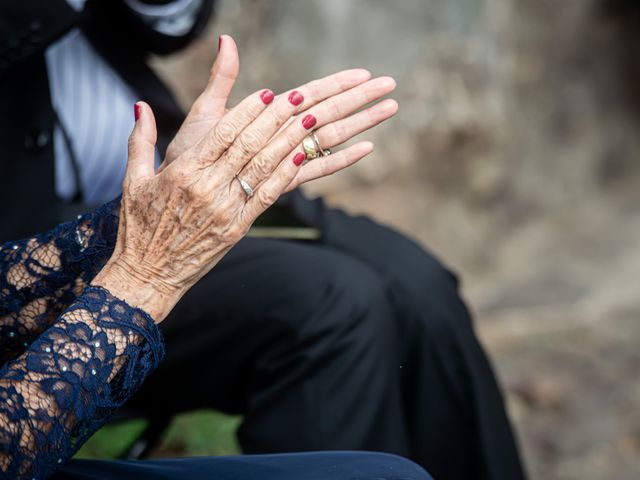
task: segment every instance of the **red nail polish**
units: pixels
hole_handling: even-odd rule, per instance
[[[274,97],[274,93],[271,90],[267,89],[263,91],[262,91],[260,95],[260,97],[264,104],[269,104],[273,101]]]
[[[218,49],[218,53],[220,50],[222,45],[223,37],[221,36],[219,36]]]
[[[295,106],[299,105],[303,102],[304,98],[300,93],[296,91],[292,91],[289,95],[288,98],[289,102]]]
[[[309,129],[313,128],[316,124],[317,120],[316,119],[313,115],[307,115],[302,119],[302,124],[305,129]]]
[[[139,117],[140,119],[140,114],[141,110],[140,105],[136,103],[135,105],[134,103],[134,115],[135,121],[138,121]]]
[[[296,166],[300,166],[305,159],[305,154],[300,152],[298,152],[293,158],[293,162]]]

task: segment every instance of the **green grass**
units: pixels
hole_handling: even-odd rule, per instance
[[[176,416],[164,436],[159,447],[155,449],[152,456],[157,457],[168,457],[214,455],[229,455],[241,453],[235,438],[235,432],[242,419],[238,416],[230,416],[208,410],[183,414]],[[146,425],[146,420],[133,420],[124,422],[108,425],[99,430],[81,449],[75,458],[111,459],[115,458],[142,432]]]

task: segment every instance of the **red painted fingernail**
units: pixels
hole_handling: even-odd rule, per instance
[[[302,119],[302,124],[305,129],[310,129],[315,126],[317,121],[315,117],[312,115],[307,115]]]
[[[274,98],[274,94],[271,90],[267,89],[263,91],[262,91],[260,95],[260,97],[264,104],[268,104],[272,102]]]
[[[220,34],[219,38],[218,47],[218,53],[220,50],[222,45],[223,39],[223,38]]]
[[[140,105],[136,103],[135,105],[134,103],[134,115],[135,121],[138,121],[139,117],[140,119],[140,114],[141,110]]]
[[[298,152],[293,158],[293,162],[296,166],[300,166],[305,159],[305,154],[301,152]]]
[[[292,91],[289,95],[288,98],[289,102],[295,106],[299,105],[303,102],[304,98],[300,93],[296,91]]]

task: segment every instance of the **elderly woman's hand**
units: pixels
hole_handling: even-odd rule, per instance
[[[336,110],[333,120],[316,132],[321,145],[325,148],[332,148],[357,134],[374,126],[395,114],[398,105],[392,100],[383,101],[355,115],[350,115],[366,104],[376,101],[395,89],[395,81],[389,77],[382,77],[371,79],[371,73],[363,69],[352,69],[343,71],[321,80],[316,80],[295,89],[304,93],[304,101],[297,113],[304,116],[307,110],[328,98],[344,92],[345,95],[333,99],[327,106]],[[164,161],[159,170],[164,168],[193,145],[202,139],[227,111],[228,99],[239,73],[240,64],[237,47],[233,38],[227,35],[221,35],[218,54],[212,67],[207,85],[191,107],[179,131],[168,147]],[[326,158],[304,167],[287,188],[288,191],[307,181],[322,175],[327,175],[334,172],[337,166],[336,159]],[[282,95],[290,95],[290,90]],[[322,85],[329,88],[318,88]],[[289,122],[296,118],[292,117]]]
[[[255,219],[284,192],[307,180],[330,174],[359,160],[373,150],[371,142],[360,142],[336,153],[302,165],[305,156],[299,143],[316,127],[321,127],[317,132],[324,146],[333,146],[393,115],[397,109],[395,101],[387,100],[347,118],[354,111],[392,90],[396,84],[387,77],[367,82],[362,70],[351,70],[318,80],[275,98],[272,92],[264,90],[252,94],[223,116],[197,141],[190,146],[185,143],[178,155],[156,172],[153,167],[156,136],[155,122],[149,105],[136,103],[137,121],[129,141],[129,158],[124,182],[118,239],[112,257],[92,283],[107,288],[112,294],[146,311],[158,322],[162,321],[185,292],[214,266],[246,233]],[[304,115],[294,116],[304,109]]]

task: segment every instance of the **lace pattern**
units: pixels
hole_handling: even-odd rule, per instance
[[[119,198],[90,213],[80,216],[76,221],[62,224],[50,232],[27,239],[0,245],[0,364],[20,355],[35,338],[54,322],[60,313],[71,304],[104,265],[111,255],[116,240],[120,202]]]
[[[113,202],[92,213],[56,228],[52,232],[14,243],[2,245],[0,252],[0,336],[3,365],[0,371],[0,478],[45,478],[74,454],[89,436],[93,433],[128,399],[160,361],[164,353],[164,344],[158,326],[145,312],[131,307],[104,289],[87,285],[110,256],[116,237],[118,203]]]

